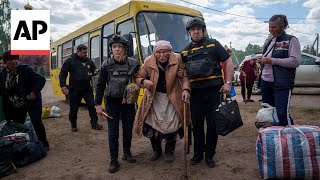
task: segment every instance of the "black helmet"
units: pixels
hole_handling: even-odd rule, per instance
[[[204,20],[198,17],[194,17],[190,19],[189,19],[186,25],[186,29],[188,32],[190,28],[197,27],[202,27],[204,30],[206,27],[206,25],[204,21],[202,21]]]
[[[110,48],[111,47],[113,43],[121,43],[125,45],[127,49],[129,46],[129,41],[123,36],[119,35],[115,35],[110,39],[109,44]]]

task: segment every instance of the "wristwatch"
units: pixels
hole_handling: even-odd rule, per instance
[[[232,82],[228,81],[224,82],[227,84],[232,85]]]

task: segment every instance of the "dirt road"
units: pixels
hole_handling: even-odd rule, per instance
[[[177,143],[175,154],[175,161],[170,164],[165,163],[163,159],[153,162],[148,161],[148,157],[151,153],[151,146],[149,140],[144,137],[139,138],[134,134],[132,152],[137,159],[137,163],[131,164],[121,161],[122,149],[121,139],[120,144],[119,160],[121,164],[121,169],[116,174],[109,174],[107,171],[109,164],[109,157],[106,122],[105,119],[101,121],[105,128],[101,131],[92,130],[90,127],[88,111],[85,107],[81,107],[78,116],[78,120],[79,132],[71,132],[68,117],[69,105],[63,100],[52,96],[50,80],[43,91],[43,101],[44,105],[49,106],[55,105],[62,109],[62,118],[43,119],[45,125],[51,148],[47,157],[26,167],[18,169],[18,173],[8,176],[3,180],[16,179],[89,179],[122,179],[126,180],[143,179],[170,179],[174,180],[183,178],[184,169],[183,158],[183,142],[182,140]],[[217,162],[217,166],[212,169],[207,168],[204,162],[196,166],[188,166],[189,179],[217,179],[229,180],[238,179],[255,180],[260,178],[258,173],[255,149],[255,143],[257,134],[257,130],[254,125],[256,113],[259,108],[259,102],[260,96],[253,96],[254,103],[243,104],[241,96],[237,95],[236,99],[239,103],[244,123],[242,127],[225,137],[219,137],[219,141],[215,158]],[[320,117],[320,93],[317,95],[301,95],[297,94],[293,95],[292,102],[291,112],[296,124],[301,124],[320,125],[318,120]],[[192,147],[191,154],[188,155],[188,162],[192,155]],[[236,87],[237,93],[239,94],[239,87]],[[120,132],[120,139],[123,137]]]

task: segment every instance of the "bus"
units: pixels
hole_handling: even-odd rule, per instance
[[[52,82],[52,89],[55,96],[64,98],[66,96],[60,91],[59,78],[60,70],[64,62],[71,54],[76,52],[77,46],[81,44],[88,46],[88,56],[95,64],[98,69],[109,56],[108,42],[111,37],[116,34],[123,35],[128,39],[131,44],[128,56],[135,58],[142,64],[144,59],[148,56],[152,54],[153,46],[157,40],[166,40],[170,41],[173,47],[173,51],[179,52],[191,41],[185,28],[187,21],[192,17],[203,17],[202,13],[196,10],[186,7],[169,3],[138,0],[131,0],[131,1],[115,9],[95,20],[56,41],[51,43],[50,68],[50,75]],[[93,80],[95,86],[98,77],[94,77]],[[143,91],[142,89],[138,101],[140,102]]]

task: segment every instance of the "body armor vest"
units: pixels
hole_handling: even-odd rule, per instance
[[[222,76],[221,69],[221,65],[218,63],[213,54],[214,52],[215,44],[213,43],[207,44],[210,42],[204,41],[203,45],[202,46],[183,51],[181,53],[186,64],[187,71],[188,76],[191,81],[199,79],[199,80],[210,79],[220,77]],[[189,48],[191,45],[190,43]]]
[[[126,87],[128,84],[138,66],[138,64],[136,60],[131,58],[127,58],[126,63],[120,64],[115,62],[113,58],[108,58],[106,68],[108,72],[108,77],[106,91],[106,96],[116,98],[123,97]]]
[[[74,81],[82,81],[84,80],[91,81],[92,75],[91,68],[92,68],[89,61],[85,61],[81,62],[80,60],[72,60],[72,66],[75,67],[75,71],[71,73],[70,74],[70,79],[72,79]]]

